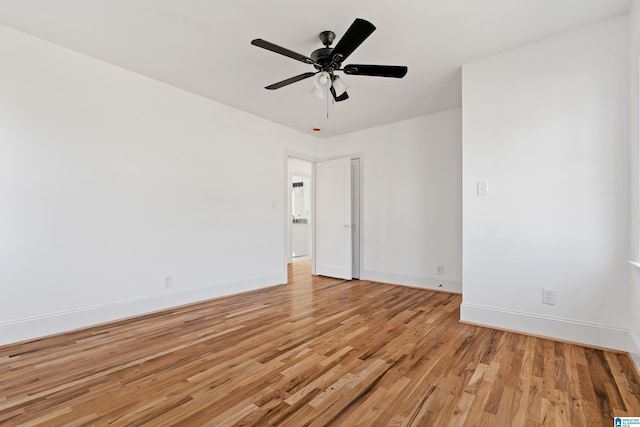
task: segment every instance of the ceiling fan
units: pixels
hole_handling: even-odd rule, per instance
[[[330,47],[335,39],[335,33],[331,31],[324,31],[319,34],[320,41],[325,46],[312,52],[309,57],[274,44],[262,39],[254,39],[251,44],[314,66],[317,71],[304,73],[267,86],[266,89],[274,90],[314,76],[314,89],[312,93],[319,97],[324,98],[328,90],[336,101],[343,101],[349,98],[346,92],[348,87],[334,72],[341,71],[348,75],[357,75],[401,78],[405,76],[408,70],[406,66],[352,64],[342,67],[342,63],[371,35],[376,28],[373,24],[363,19],[356,18],[343,36],[334,47]]]

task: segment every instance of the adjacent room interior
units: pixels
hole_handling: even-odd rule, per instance
[[[0,372],[0,422],[20,424],[27,409],[18,409],[7,381],[19,381],[23,362],[41,345],[85,345],[86,356],[100,359],[99,342],[117,330],[130,335],[113,348],[132,346],[152,331],[185,349],[221,332],[215,326],[193,327],[213,310],[225,328],[271,330],[277,348],[255,356],[271,370],[281,363],[294,374],[301,366],[284,359],[286,334],[276,335],[283,324],[295,325],[321,301],[342,311],[318,310],[325,318],[297,330],[315,343],[317,331],[337,331],[330,344],[349,335],[354,341],[303,362],[310,365],[358,363],[349,380],[412,358],[398,354],[413,326],[435,331],[436,323],[488,352],[438,353],[435,344],[423,354],[458,360],[459,373],[432,386],[464,400],[421,400],[415,390],[415,406],[396,406],[360,414],[357,406],[413,386],[405,377],[381,377],[382,393],[364,387],[338,410],[318,419],[327,385],[300,380],[289,394],[277,396],[277,415],[267,415],[268,392],[206,408],[191,424],[296,425],[296,418],[338,424],[359,419],[409,425],[448,421],[433,407],[472,414],[480,375],[494,375],[495,384],[519,390],[523,383],[497,373],[500,365],[541,366],[582,349],[572,372],[584,380],[580,366],[601,361],[620,387],[595,390],[576,406],[586,408],[604,394],[620,398],[596,416],[636,416],[640,357],[640,107],[640,0],[578,1],[413,2],[403,7],[357,0],[348,4],[330,1],[326,11],[310,11],[290,0],[272,8],[247,0],[232,5],[164,2],[0,1],[0,365],[14,373],[4,382]],[[377,29],[346,62],[407,65],[407,75],[397,79],[341,74],[350,99],[313,97],[312,67],[249,44],[260,36],[306,55],[320,47],[319,31],[335,30],[337,42],[356,17],[372,21]],[[502,413],[500,397],[483,396],[484,422],[528,420],[542,425],[546,416],[562,417],[574,401],[544,388],[542,372],[525,385],[524,401],[540,385],[542,403],[521,413]],[[404,338],[394,341],[372,334],[367,345],[381,346],[355,356],[363,318]],[[322,211],[339,193],[320,189],[343,173],[341,230],[323,225],[338,211]],[[140,418],[119,419],[117,413],[86,415],[86,422],[142,423],[144,402],[134,409]],[[39,412],[38,422],[75,421],[73,407]],[[251,333],[239,332],[238,338],[211,342],[250,354]],[[273,91],[264,86],[299,73],[310,78]],[[167,413],[197,397],[191,391],[188,398],[164,398]],[[201,375],[187,366],[182,384],[200,384]],[[39,395],[54,407],[56,387]],[[476,356],[488,363],[480,370],[468,368]],[[112,324],[111,332],[81,332]],[[139,353],[140,367],[156,363]],[[177,408],[173,422],[189,419]],[[241,366],[256,376],[258,364]],[[46,376],[25,376],[25,381],[44,381]],[[281,320],[285,307],[292,317]]]

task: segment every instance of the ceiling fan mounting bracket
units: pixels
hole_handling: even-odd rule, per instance
[[[333,42],[335,39],[335,33],[327,30],[328,31],[324,31],[319,34],[319,38],[322,43],[325,47],[329,47]]]

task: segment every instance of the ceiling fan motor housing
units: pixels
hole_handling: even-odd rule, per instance
[[[332,54],[333,48],[326,47],[322,48],[316,50],[312,52],[310,56],[318,65],[314,65],[318,70],[330,72],[334,71],[334,68],[329,67],[332,61]]]

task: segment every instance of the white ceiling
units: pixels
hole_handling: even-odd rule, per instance
[[[628,12],[631,0],[326,0],[319,2],[294,0],[0,0],[0,23],[74,50],[309,134],[315,126],[323,129],[317,136],[327,137],[454,108],[461,107],[461,65],[515,47]],[[265,90],[264,86],[307,71],[314,71],[313,66],[249,45],[252,39],[261,38],[306,55],[322,46],[317,36],[320,31],[333,30],[338,40],[357,16],[370,21],[378,28],[344,63],[408,65],[409,71],[405,79],[347,76],[343,79],[350,85],[349,100],[329,106],[329,119],[326,118],[326,102],[310,94],[313,84],[311,78],[274,91]]]

